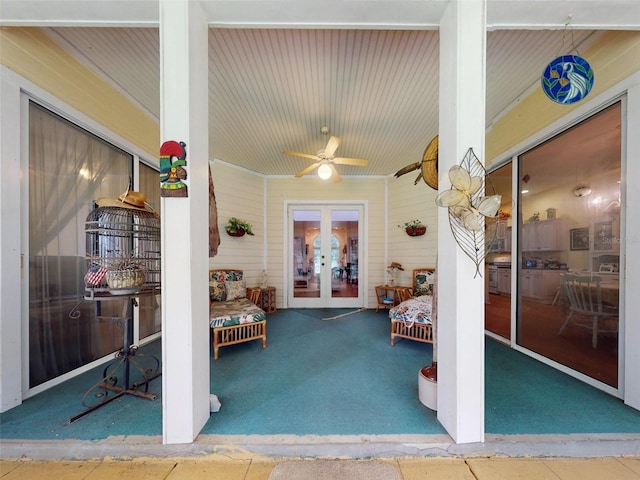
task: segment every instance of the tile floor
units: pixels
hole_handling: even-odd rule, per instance
[[[112,479],[161,480],[199,479],[216,480],[268,480],[271,472],[279,462],[275,459],[261,458],[232,458],[227,455],[213,454],[204,458],[137,458],[129,460],[119,460],[111,459],[78,461],[11,459],[0,460],[0,479],[5,480],[71,479],[94,480]],[[640,456],[628,457],[578,458],[512,458],[490,457],[451,458],[437,457],[411,457],[379,459],[396,467],[404,480],[430,479],[491,480],[513,479],[524,480],[640,480]]]

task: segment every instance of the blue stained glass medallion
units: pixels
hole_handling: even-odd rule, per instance
[[[550,62],[543,73],[541,81],[544,92],[550,99],[558,103],[565,104],[571,104],[579,101],[586,97],[592,88],[594,81],[594,73],[588,62],[583,58],[577,55],[564,55],[557,58]]]

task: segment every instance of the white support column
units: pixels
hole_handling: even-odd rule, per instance
[[[4,412],[22,403],[23,387],[23,378],[27,389],[28,377],[25,370],[28,363],[28,351],[23,350],[23,338],[29,333],[22,321],[22,304],[21,287],[27,293],[28,287],[24,279],[29,265],[29,257],[22,257],[23,247],[21,243],[21,223],[26,222],[22,215],[28,213],[25,202],[26,195],[21,200],[21,192],[26,191],[26,185],[29,180],[22,163],[21,128],[26,123],[21,113],[21,98],[19,85],[12,80],[15,74],[0,64],[0,110],[2,114],[0,121],[0,163],[4,172],[24,172],[20,175],[6,174],[0,178],[0,246],[0,412]]]
[[[484,442],[484,280],[479,275],[475,278],[476,266],[460,249],[453,238],[445,208],[440,208],[438,216],[438,397],[438,419],[457,443]],[[451,188],[448,174],[449,167],[460,163],[470,146],[479,159],[484,163],[485,115],[486,12],[485,0],[451,0],[440,23],[439,178],[439,191]]]
[[[161,201],[162,239],[162,360],[163,444],[191,443],[209,418],[209,375],[208,280],[208,45],[206,18],[199,3],[186,0],[160,0],[161,124],[161,143],[170,140],[186,142],[188,198],[163,197]]]
[[[638,302],[637,293],[640,289],[640,257],[637,253],[640,248],[640,224],[634,206],[640,202],[640,187],[635,179],[640,178],[640,138],[637,134],[640,129],[640,80],[637,73],[635,82],[628,86],[627,95],[626,129],[622,135],[623,155],[626,160],[623,172],[623,210],[625,217],[625,230],[622,237],[623,241],[622,250],[625,268],[624,275],[620,280],[623,285],[621,301],[624,306],[623,310],[625,315],[621,328],[621,332],[624,344],[624,364],[623,375],[621,379],[625,404],[640,410],[640,351],[638,347],[640,340],[640,322],[637,321]],[[624,152],[626,144],[626,156]]]

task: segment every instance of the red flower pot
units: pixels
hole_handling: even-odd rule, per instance
[[[228,230],[226,230],[228,235],[234,237],[240,237],[244,236],[246,232],[245,231],[245,230],[240,228],[235,232],[231,232]]]
[[[428,227],[424,226],[416,226],[418,227],[414,227],[406,228],[406,231],[407,235],[412,236],[421,236],[425,234]]]

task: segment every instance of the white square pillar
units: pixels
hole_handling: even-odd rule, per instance
[[[188,198],[161,197],[162,287],[162,360],[163,444],[191,443],[209,418],[209,394],[208,253],[208,27],[199,2],[184,0],[160,0],[161,132],[161,143],[172,140],[186,144]]]
[[[21,198],[21,190],[28,182],[28,175],[22,173],[16,182],[16,175],[3,175],[0,179],[0,263],[0,412],[4,412],[22,403],[23,383],[26,391],[29,379],[24,366],[28,364],[28,353],[23,350],[23,340],[28,334],[28,325],[24,326],[21,288],[28,290],[22,270],[28,271],[28,255],[22,256],[23,249],[21,243],[21,222],[28,223],[22,216],[22,204],[15,203]],[[22,172],[21,127],[25,123],[22,120],[20,86],[14,81],[15,74],[0,64],[0,110],[2,114],[0,129],[0,163],[4,172]]]
[[[484,279],[476,273],[476,265],[458,246],[453,237],[449,223],[447,208],[438,208],[438,397],[438,419],[457,443],[484,442]],[[440,24],[439,178],[438,187],[441,192],[452,187],[447,173],[451,166],[459,164],[470,147],[484,164],[485,113],[486,25],[486,0],[451,0]]]
[[[637,220],[637,214],[633,205],[637,205],[640,200],[640,187],[636,181],[640,176],[640,138],[637,134],[640,129],[640,87],[639,74],[636,74],[636,80],[627,90],[626,118],[627,122],[626,129],[622,138],[627,143],[626,162],[623,166],[627,170],[623,175],[623,197],[622,202],[628,206],[623,210],[625,216],[622,251],[625,266],[623,295],[620,300],[624,305],[625,318],[621,320],[620,332],[624,343],[624,366],[621,387],[624,393],[624,403],[640,411],[640,350],[638,346],[640,339],[640,322],[637,321],[638,301],[636,292],[640,291],[640,257],[637,253],[640,247],[640,224]]]

